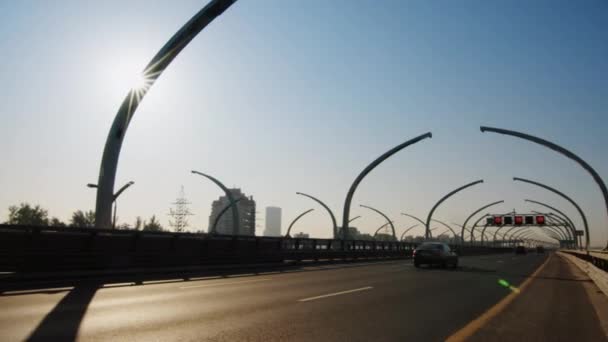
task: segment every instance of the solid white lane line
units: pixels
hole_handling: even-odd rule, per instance
[[[227,285],[238,285],[240,284],[258,282],[272,280],[269,278],[262,278],[264,279],[259,279],[240,281],[220,282],[218,283],[204,284],[187,286],[179,287],[181,289],[198,288],[205,287],[209,287]]]
[[[369,287],[365,287],[356,289],[349,290],[333,293],[318,296],[301,299],[297,300],[300,302],[305,302],[324,298],[336,296],[346,294],[373,289],[373,287],[371,286],[367,286]]]

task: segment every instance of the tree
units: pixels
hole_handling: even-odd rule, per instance
[[[80,210],[74,212],[71,219],[70,225],[71,227],[88,228],[93,228],[95,225],[95,212],[93,210],[84,212]]]
[[[145,221],[144,224],[143,231],[163,231],[163,227],[161,225],[156,219],[155,215],[153,215],[147,223]]]
[[[143,222],[140,216],[137,216],[136,219],[136,221],[133,228],[136,230],[141,230],[143,225]]]
[[[54,217],[50,220],[49,224],[50,226],[55,227],[66,227],[67,225],[59,219],[55,217]]]
[[[37,205],[34,207],[27,203],[22,203],[18,206],[9,206],[9,218],[6,224],[21,225],[32,225],[37,226],[48,225],[49,222],[48,217],[48,212],[44,209]]]
[[[116,225],[116,229],[123,230],[128,230],[133,228],[127,223],[122,223],[124,224],[121,224],[117,226]]]

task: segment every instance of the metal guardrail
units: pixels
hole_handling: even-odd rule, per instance
[[[608,272],[608,253],[601,251],[593,251],[585,252],[587,251],[569,250],[563,250],[562,252],[570,254],[582,259],[591,263],[603,271]]]
[[[157,232],[87,228],[41,227],[0,225],[0,271],[15,272],[48,272],[74,270],[92,270],[186,266],[280,262],[295,260],[339,260],[401,258],[409,258],[417,244],[408,242],[356,240],[347,240],[269,237],[216,235],[191,233]],[[461,255],[487,254],[511,250],[476,246],[469,246],[460,251]]]

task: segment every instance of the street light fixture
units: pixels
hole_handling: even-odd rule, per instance
[[[129,182],[122,186],[112,197],[112,201],[114,205],[113,215],[112,222],[112,229],[115,229],[116,225],[117,202],[117,198],[128,188],[135,183],[133,181],[129,181]],[[89,183],[88,182],[87,187],[92,188],[98,188],[98,184]]]

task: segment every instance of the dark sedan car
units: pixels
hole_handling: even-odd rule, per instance
[[[413,252],[414,266],[418,268],[421,264],[438,265],[445,267],[449,265],[455,268],[458,266],[458,255],[452,251],[447,244],[440,242],[425,242],[418,246]]]

